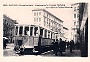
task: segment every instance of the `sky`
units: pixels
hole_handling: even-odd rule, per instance
[[[69,29],[69,33],[72,31],[70,31],[72,24],[72,8],[46,8],[46,6],[42,7],[41,5],[40,7],[34,6],[4,6],[3,9],[3,14],[5,14],[9,17],[14,20],[18,20],[16,21],[20,24],[32,24],[32,19],[33,21],[32,16],[32,10],[37,8],[38,9],[45,9],[46,10],[57,17],[63,21],[64,21],[63,26],[64,26]],[[66,7],[70,7],[72,5],[70,4],[65,4]],[[53,3],[52,5],[54,5]],[[33,3],[33,5],[34,5],[34,4]],[[69,35],[70,37],[70,34]]]

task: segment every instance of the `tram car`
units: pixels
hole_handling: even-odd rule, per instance
[[[40,52],[47,50],[45,49],[50,49],[50,48],[53,44],[54,41],[55,43],[55,33],[52,31],[46,29],[39,26],[33,25],[23,25],[17,24],[16,23],[15,27],[14,31],[15,29],[14,34],[14,50],[19,53],[21,52],[19,51],[24,51],[22,52],[27,53],[31,52],[36,53],[37,52],[38,53],[42,53]]]

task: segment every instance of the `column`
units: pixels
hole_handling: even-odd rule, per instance
[[[29,26],[29,37],[30,35],[30,27],[32,26]]]
[[[48,37],[48,29],[47,31],[47,39]]]
[[[19,37],[19,30],[20,26],[18,26],[18,30],[17,34]]]
[[[54,40],[55,38],[55,32],[54,34]]]
[[[16,25],[14,28],[14,35],[16,35]]]
[[[43,37],[46,37],[44,36],[45,34],[45,29],[43,29]]]
[[[34,33],[35,29],[34,31],[35,27],[33,25],[33,35],[34,37]]]
[[[24,30],[25,26],[23,26],[23,37],[24,35]]]
[[[38,37],[40,34],[40,27],[38,25]]]
[[[51,32],[49,32],[49,38],[51,38]]]

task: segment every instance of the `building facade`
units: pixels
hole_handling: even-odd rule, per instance
[[[63,21],[58,18],[49,12],[43,9],[35,9],[37,10],[32,10],[33,14],[33,20],[35,25],[38,25],[44,28],[53,32],[54,33],[48,32],[44,32],[51,35],[52,35],[52,39],[56,39],[54,38],[58,39],[63,37]],[[48,39],[48,36],[47,37]]]
[[[68,28],[64,27],[63,27],[63,39],[67,41],[68,41]]]
[[[78,41],[79,37],[78,39],[79,36],[77,32],[79,29],[79,5],[81,4],[77,3],[74,3],[76,4],[72,4],[73,10],[73,22],[72,26],[73,24],[72,29],[72,41],[73,39],[75,43],[78,42],[80,41]]]
[[[72,30],[73,30],[73,34],[72,35],[73,35],[73,38],[76,38],[76,39],[74,39],[74,41],[80,42],[80,46],[81,47],[80,50],[81,50],[81,55],[82,57],[87,57],[88,56],[88,3],[83,3],[83,2],[82,3],[75,3],[75,4],[72,4],[73,7],[74,8],[73,15],[74,15],[73,24],[74,25]],[[78,22],[76,25],[75,22]],[[75,21],[74,19],[76,19]],[[77,15],[77,18],[76,18]],[[75,29],[75,28],[77,28]],[[75,30],[77,30],[75,31]],[[75,10],[76,9],[76,10]],[[75,14],[76,14],[76,15]],[[75,25],[74,24],[75,24]],[[76,36],[75,35],[76,35]]]
[[[81,46],[81,56],[84,57],[88,57],[88,3],[80,3],[79,9],[80,7],[79,14],[80,18],[79,19],[79,30],[81,31],[78,32],[79,34]]]
[[[17,20],[13,20],[6,15],[4,13],[3,18],[3,37],[7,37],[9,40],[9,42],[13,42],[14,30],[14,24],[19,24],[15,21]]]

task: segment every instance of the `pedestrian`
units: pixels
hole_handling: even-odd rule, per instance
[[[67,43],[67,50],[69,47],[69,40]]]
[[[75,49],[75,45],[73,39],[72,42],[72,49]]]
[[[39,35],[38,44],[39,48],[38,46],[39,52],[38,54],[41,54],[42,52],[41,45],[41,41],[42,37],[43,36]]]
[[[73,43],[72,39],[70,42],[70,53],[72,53]]]
[[[62,56],[63,55],[62,52],[65,52],[66,43],[63,41],[62,40],[60,37],[59,47],[60,55]]]
[[[58,53],[57,55],[58,52],[58,48],[59,50],[58,43],[58,39],[56,39],[56,42],[54,44],[54,52],[57,57]]]

